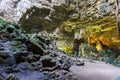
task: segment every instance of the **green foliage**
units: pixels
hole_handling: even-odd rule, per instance
[[[58,49],[62,50],[69,55],[72,55],[72,48],[73,48],[72,44],[67,44],[61,47],[58,47]]]
[[[0,20],[0,34],[2,37],[7,36],[10,38],[15,38],[19,36],[23,33],[24,33],[23,29],[21,28],[20,27],[20,26],[13,22],[9,22],[2,20]]]
[[[101,30],[102,32],[109,31],[110,31],[117,27],[118,26],[112,26]]]
[[[67,21],[62,24],[62,28],[65,32],[69,32],[69,33],[76,29],[76,23],[74,22]]]
[[[99,33],[101,31],[102,27],[97,25],[93,25],[95,26],[90,26],[86,27],[86,31],[89,32],[90,32],[93,33],[91,32],[95,33]]]
[[[15,48],[20,49],[20,48],[24,48],[25,47],[23,43],[20,41],[13,41],[9,44],[12,46],[15,46]]]
[[[72,21],[78,21],[79,19],[79,14],[74,13],[74,14],[70,16],[69,20]]]
[[[84,43],[85,44],[81,44],[79,47],[79,52],[77,56],[80,57],[94,60],[104,61],[104,62],[119,66],[120,66],[120,57],[119,59],[117,55],[119,54],[117,53],[120,53],[119,51],[116,51],[109,48],[101,49],[103,50],[97,51],[95,48],[94,50],[89,47],[88,44]]]
[[[102,28],[101,26],[95,25],[93,26],[88,26],[84,29],[86,29],[86,34],[89,34],[89,36],[94,36],[92,35],[99,36],[100,35]]]
[[[28,34],[26,35],[23,30],[24,29],[20,28],[20,26],[15,23],[11,22],[7,22],[7,21],[1,20],[0,23],[1,21],[0,25],[1,24],[0,28],[1,26],[0,31],[0,35],[7,35],[8,37],[9,35],[8,40],[10,39],[14,40],[9,44],[12,46],[13,46],[19,50],[21,50],[26,47],[25,46],[23,43],[23,42],[28,41],[30,42],[41,49],[42,50],[44,51],[43,47],[41,46],[42,42],[37,38],[36,37],[34,34]],[[2,39],[5,39],[3,37],[5,36],[3,36]]]
[[[29,36],[28,41],[29,41],[33,44],[38,47],[43,51],[44,51],[44,48],[41,46],[42,42],[38,39],[34,37],[37,37],[33,34],[28,34],[28,38]]]
[[[3,20],[0,20],[0,27],[3,27],[4,23],[5,24],[7,23]]]

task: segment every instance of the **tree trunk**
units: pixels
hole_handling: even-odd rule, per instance
[[[117,23],[118,30],[119,36],[120,38],[120,1],[119,0],[115,0],[116,2],[116,11]]]

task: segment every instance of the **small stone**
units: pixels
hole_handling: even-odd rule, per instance
[[[4,58],[4,59],[9,57],[9,54],[8,53],[4,51],[0,51],[0,57]]]
[[[1,74],[0,76],[0,80],[5,80],[3,76]]]
[[[69,78],[71,78],[73,75],[73,73],[70,73],[70,72],[65,75]]]
[[[76,63],[77,66],[84,66],[84,62],[78,61]]]
[[[69,71],[63,70],[62,71],[65,76],[68,72]]]
[[[5,67],[5,72],[8,74],[13,72],[12,67],[7,67],[6,69]]]
[[[0,57],[0,64],[3,64],[4,63],[4,59]]]
[[[46,75],[50,72],[47,71],[44,71],[43,74]]]
[[[30,64],[27,62],[23,62],[17,65],[18,70],[19,69],[26,70],[34,70],[34,69],[31,64]]]
[[[13,72],[18,73],[19,71],[18,67],[17,69],[16,67],[14,70],[13,68]]]
[[[15,59],[12,57],[10,57],[6,59],[5,58],[4,62],[6,65],[11,66],[15,65],[16,63]]]
[[[0,47],[0,50],[4,50],[4,47]]]
[[[3,47],[2,43],[1,45],[0,43],[0,47]]]
[[[51,57],[50,55],[47,55],[43,57],[39,60],[42,62],[42,66],[44,67],[48,67],[52,68],[56,66],[57,65],[56,60]]]
[[[26,58],[28,62],[34,62],[39,60],[40,56],[41,55],[35,54],[28,54],[28,56]]]
[[[9,74],[6,79],[7,80],[19,80],[14,76],[16,75],[10,74]]]

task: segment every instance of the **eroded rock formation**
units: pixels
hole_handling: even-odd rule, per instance
[[[68,56],[63,52],[60,50],[56,48],[55,43],[51,38],[47,36],[43,36],[42,34],[25,34],[23,30],[21,29],[19,25],[16,24],[11,22],[7,22],[2,20],[0,20],[0,79],[3,80],[7,79],[8,80],[38,80],[42,79],[49,80],[53,80],[57,78],[59,79],[57,80],[66,79],[72,79],[72,77],[70,78],[64,75],[63,75],[65,70],[66,74],[69,74],[69,69],[71,65],[70,61],[71,61],[69,56]],[[56,72],[60,73],[58,75],[60,76],[55,76],[53,75],[57,73]],[[48,72],[44,74],[44,71]],[[62,72],[60,71],[63,70]],[[56,73],[51,73],[54,72]],[[28,76],[25,76],[26,75]],[[49,76],[50,75],[52,76]],[[26,78],[23,78],[24,77]]]

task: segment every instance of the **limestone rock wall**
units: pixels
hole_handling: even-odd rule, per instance
[[[0,16],[6,19],[7,20],[11,21],[15,21],[18,22],[19,20],[26,11],[28,9],[34,6],[38,7],[39,8],[44,8],[42,7],[47,8],[51,8],[55,5],[61,5],[61,4],[66,2],[63,0],[0,0]]]
[[[26,13],[27,10],[34,6],[40,8],[48,8],[52,10],[52,8],[54,5],[58,5],[58,6],[64,3],[68,4],[70,6],[76,8],[74,9],[78,9],[77,10],[80,15],[80,18],[86,17],[90,17],[90,18],[94,16],[97,17],[103,17],[105,15],[112,15],[110,16],[115,17],[116,8],[115,7],[115,0],[0,0],[0,16],[6,19],[6,20],[18,22],[23,15],[25,13]]]
[[[5,19],[15,21],[19,21],[20,18],[23,14],[24,12],[25,14],[26,10],[34,6],[41,8],[49,8],[53,9],[51,8],[55,5],[60,5],[64,3],[65,3],[78,10],[78,12],[81,16],[82,17],[89,16],[93,16],[93,15],[98,17],[101,16],[105,15],[109,13],[112,15],[115,14],[116,10],[115,12],[115,0],[0,0],[0,16],[4,17]]]
[[[82,16],[80,17],[85,17],[88,16],[86,17],[91,16],[102,17],[104,15],[111,14],[109,15],[114,15],[116,11],[115,4],[115,0],[69,0],[69,4],[67,4],[77,9],[79,14]]]

